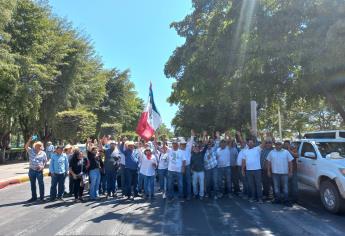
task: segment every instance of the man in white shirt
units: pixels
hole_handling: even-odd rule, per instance
[[[255,141],[253,138],[248,140],[248,149],[244,152],[244,156],[242,162],[242,175],[247,177],[249,189],[249,193],[250,200],[252,203],[256,198],[258,202],[260,203],[264,202],[262,200],[263,193],[262,192],[262,176],[261,170],[260,155],[262,148],[265,144],[265,142],[262,143],[261,146],[256,146],[255,148]]]
[[[157,161],[156,157],[152,153],[149,147],[146,147],[144,152],[141,158],[140,174],[145,177],[144,178],[144,190],[146,198],[151,199],[154,197],[154,182],[155,170],[157,166]]]
[[[242,190],[243,198],[246,198],[248,195],[248,185],[246,176],[243,176],[242,173],[242,161],[244,157],[244,154],[247,149],[246,143],[244,142],[242,142],[241,145],[241,150],[238,155],[237,160],[237,166],[238,170],[239,178],[242,184]]]
[[[292,164],[293,158],[289,151],[282,149],[282,142],[278,140],[275,144],[275,149],[270,152],[267,157],[268,165],[268,175],[273,177],[273,183],[274,187],[275,197],[274,203],[278,203],[280,202],[284,203],[288,203],[288,182],[289,176],[292,176]],[[282,188],[283,192],[280,192]]]
[[[186,159],[185,152],[181,152],[178,147],[178,143],[175,139],[172,144],[173,148],[169,151],[168,158],[168,197],[170,200],[173,199],[174,195],[173,189],[174,181],[176,180],[178,184],[179,197],[183,199],[183,179],[182,175],[185,171]]]
[[[192,182],[191,163],[191,154],[194,137],[195,135],[193,129],[191,132],[191,138],[186,143],[185,139],[181,139],[180,142],[179,148],[182,153],[182,155],[184,155],[186,160],[185,165],[185,170],[183,174],[183,194],[186,199],[189,200],[191,199]]]
[[[221,140],[220,145],[220,146],[217,150],[216,155],[217,159],[218,171],[218,181],[219,189],[221,192],[219,195],[220,199],[226,192],[227,191],[228,193],[230,198],[231,186],[231,177],[230,156],[230,151],[226,144],[226,140]],[[226,191],[223,183],[223,178],[225,179],[226,185]]]

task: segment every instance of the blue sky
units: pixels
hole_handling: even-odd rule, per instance
[[[192,11],[191,0],[102,0],[98,1],[84,0],[49,0],[51,6],[54,13],[71,21],[75,27],[81,30],[89,36],[93,43],[97,52],[101,57],[106,68],[116,68],[122,70],[131,69],[131,80],[135,83],[136,89],[139,95],[146,103],[148,95],[149,82],[152,81],[153,85],[153,90],[157,107],[162,116],[164,122],[170,127],[170,123],[178,107],[172,106],[166,101],[171,92],[171,85],[174,79],[167,79],[164,74],[164,66],[176,47],[184,43],[184,39],[179,37],[176,33],[174,29],[170,29],[169,25],[174,21],[179,21]]]

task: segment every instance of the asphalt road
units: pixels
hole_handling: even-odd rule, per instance
[[[131,235],[333,235],[345,235],[345,214],[337,215],[330,214],[323,209],[317,193],[306,189],[301,191],[301,202],[291,207],[285,207],[280,205],[251,203],[238,197],[231,199],[226,198],[218,200],[195,200],[183,202],[175,201],[166,203],[159,194],[151,203],[139,198],[133,201],[128,201],[122,198],[117,199],[101,200],[96,202],[74,203],[72,198],[67,198],[67,202],[51,202],[28,204],[24,201],[30,198],[30,191],[28,182],[0,190],[0,235]],[[50,177],[45,178],[47,195],[49,193]]]

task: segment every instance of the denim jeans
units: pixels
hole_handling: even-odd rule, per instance
[[[219,167],[218,170],[218,180],[219,190],[222,191],[223,194],[227,193],[231,193],[232,192],[231,187],[231,170],[230,166],[228,167]],[[225,179],[226,185],[226,190],[223,183],[223,178]]]
[[[90,198],[92,199],[96,199],[99,195],[100,176],[100,171],[97,167],[96,169],[90,170],[89,174],[90,178]]]
[[[272,178],[268,176],[267,171],[268,170],[262,170],[262,178],[263,192],[263,196],[268,197],[269,197],[271,190],[272,187],[273,189],[273,183]]]
[[[117,173],[114,169],[114,171],[107,171],[105,174],[107,187],[107,191],[108,195],[112,193],[115,193],[116,189],[116,179]]]
[[[53,174],[52,179],[52,181],[50,191],[50,199],[52,199],[52,200],[56,198],[56,194],[58,198],[62,198],[62,197],[64,193],[65,185],[64,187],[65,181],[65,174]],[[58,193],[57,190],[57,186],[58,188]]]
[[[39,186],[40,198],[43,199],[44,197],[44,186],[43,175],[43,171],[37,171],[30,169],[29,168],[29,173],[28,173],[30,181],[31,187],[32,197],[33,199],[37,199],[36,186],[36,179],[37,179]]]
[[[183,175],[183,193],[184,197],[191,197],[192,180],[191,169],[190,165],[189,165],[185,167],[185,173]]]
[[[183,178],[182,173],[173,171],[168,171],[168,198],[173,198],[174,194],[174,181],[176,180],[178,185],[179,197],[182,198],[183,196]]]
[[[100,195],[101,193],[104,194],[105,194],[105,193],[107,190],[107,180],[106,175],[101,173],[100,182],[99,191]]]
[[[253,199],[257,198],[258,200],[262,200],[262,183],[261,176],[262,178],[261,171],[262,170],[247,170],[246,173],[248,182],[249,190],[249,197]]]
[[[216,167],[213,168],[205,171],[205,178],[206,192],[209,196],[213,191],[213,194],[215,197],[219,190],[218,187],[218,168]],[[212,192],[211,191],[212,188]]]
[[[273,177],[274,189],[276,200],[284,201],[288,201],[288,178],[289,180],[288,174],[274,174],[273,172],[272,177]],[[283,190],[283,193],[280,191]]]
[[[297,171],[295,171],[291,174],[293,175],[289,178],[289,199],[292,201],[297,201],[298,199],[298,182]]]
[[[120,183],[121,187],[122,193],[125,193],[126,192],[126,188],[125,175],[125,166],[121,164],[120,167],[119,171],[120,171],[119,175],[120,174],[121,185]]]
[[[141,194],[143,190],[145,191],[144,185],[144,181],[145,177],[143,174],[139,173],[138,176],[138,193],[139,193]]]
[[[239,178],[237,166],[231,166],[231,174],[232,186],[232,190],[234,193],[238,193],[240,191],[239,182]]]
[[[242,166],[238,166],[237,169],[238,167],[238,172],[239,178],[242,184],[242,193],[248,195],[248,185],[247,176],[243,176],[242,171]]]
[[[144,176],[144,189],[146,196],[152,197],[154,194],[154,180],[155,176]]]
[[[125,168],[125,179],[126,193],[125,193],[127,197],[130,197],[132,194],[132,188],[135,196],[139,193],[137,192],[138,182],[138,174],[136,168],[135,170],[127,168]]]
[[[166,192],[167,186],[167,178],[168,170],[166,169],[158,169],[158,173],[159,181],[160,189],[165,192]]]
[[[205,174],[204,176],[204,171],[199,171],[201,172],[193,172],[193,192],[195,196],[199,195],[201,197],[205,196],[204,195],[204,180]],[[199,188],[201,189],[198,189],[198,185],[199,183]]]

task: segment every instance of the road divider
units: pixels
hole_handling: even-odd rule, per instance
[[[7,179],[1,180],[0,181],[0,189],[2,189],[10,185],[18,184],[23,183],[29,181],[29,176],[27,175],[23,176],[20,176]],[[44,170],[43,176],[48,176],[49,172],[48,170]]]

